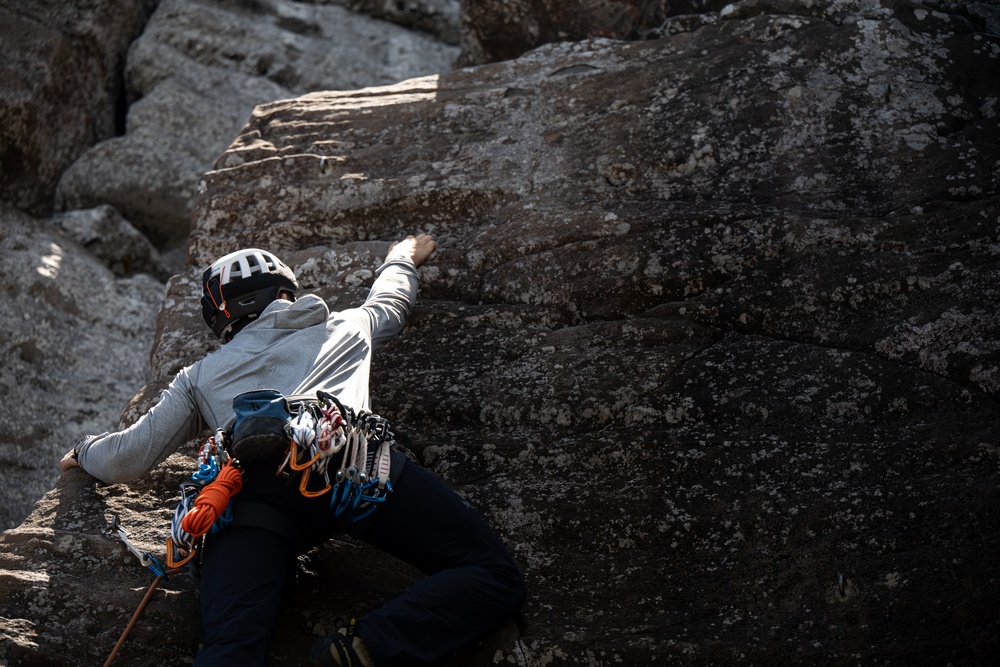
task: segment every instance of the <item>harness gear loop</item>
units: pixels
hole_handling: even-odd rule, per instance
[[[330,508],[337,518],[345,515],[355,522],[369,516],[393,489],[390,481],[393,435],[386,420],[367,411],[356,412],[343,406],[333,395],[318,391],[315,398],[289,399],[292,416],[286,428],[290,443],[275,474],[284,475],[300,474],[299,491],[306,498],[315,498],[331,492]],[[313,491],[307,487],[314,475],[322,475],[327,484],[321,489]],[[333,475],[329,472],[332,463],[337,470]]]

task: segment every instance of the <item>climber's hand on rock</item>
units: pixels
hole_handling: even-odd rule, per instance
[[[402,240],[398,241],[391,245],[386,257],[386,262],[393,258],[404,257],[411,259],[417,268],[432,254],[436,247],[436,243],[430,235],[421,233],[416,236],[411,235]]]
[[[79,463],[73,450],[71,450],[60,460],[60,467],[62,472],[65,472],[74,467],[79,467]]]

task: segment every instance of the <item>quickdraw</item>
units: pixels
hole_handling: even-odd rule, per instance
[[[190,562],[196,553],[205,534],[217,533],[232,522],[231,499],[241,488],[242,480],[240,471],[228,453],[229,433],[220,429],[204,443],[199,453],[199,469],[186,481],[180,484],[180,499],[171,523],[171,530],[166,542],[166,560],[169,567],[180,568]]]
[[[141,552],[133,545],[129,539],[130,534],[120,522],[119,515],[113,515],[112,520],[105,530],[105,534],[120,539],[123,543],[138,559],[142,565],[146,567],[157,576],[165,576],[165,570],[155,556],[147,552]]]
[[[116,514],[104,533],[119,538],[141,563],[157,575],[103,666],[109,667],[121,649],[123,644],[158,585],[167,579],[167,575],[179,572],[195,556],[203,536],[210,531],[217,532],[232,522],[231,498],[242,486],[241,472],[227,452],[228,433],[220,430],[206,441],[199,453],[199,469],[180,486],[181,498],[171,523],[171,532],[166,541],[166,562],[169,569],[165,569],[154,556],[147,552],[141,552],[128,540],[129,533],[121,524]]]
[[[284,458],[277,470],[278,475],[300,473],[299,490],[302,495],[312,498],[331,493],[330,507],[337,518],[345,515],[352,521],[360,521],[375,511],[393,489],[390,480],[391,445],[394,441],[387,420],[368,412],[355,413],[328,394],[318,391],[316,403],[298,403],[298,412],[286,427],[291,442]],[[310,490],[309,483],[314,476],[322,476],[324,486],[317,490]],[[339,468],[330,477],[331,464],[338,453]],[[368,453],[376,447],[373,457]]]
[[[150,600],[154,591],[161,582],[166,581],[168,574],[174,574],[177,570],[165,570],[156,558],[148,552],[140,552],[129,539],[130,534],[120,522],[118,515],[113,515],[112,519],[104,534],[120,539],[124,544],[139,560],[141,564],[153,572],[156,576],[139,605],[126,626],[122,634],[105,662],[103,667],[109,667],[120,651],[128,635],[135,625],[141,613]]]

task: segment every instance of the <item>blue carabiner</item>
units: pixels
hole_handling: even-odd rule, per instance
[[[217,477],[218,473],[218,465],[214,459],[209,459],[209,461],[199,465],[199,470],[191,475],[191,479],[203,485],[209,483]]]
[[[212,525],[210,529],[210,534],[216,534],[228,527],[233,520],[232,505],[232,501],[231,499],[225,510],[216,520]]]
[[[339,518],[347,508],[350,498],[352,483],[348,480],[336,484],[333,489],[330,506],[336,518]]]
[[[148,569],[158,576],[162,576],[165,582],[167,579],[166,572],[156,557],[147,552],[143,554],[144,558],[148,558],[153,564],[147,565]]]

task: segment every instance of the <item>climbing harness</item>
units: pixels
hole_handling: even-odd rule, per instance
[[[318,391],[316,401],[291,401],[290,408],[294,414],[286,428],[289,439],[288,449],[277,471],[278,475],[300,474],[299,491],[303,496],[311,498],[331,493],[330,507],[337,519],[343,516],[354,522],[361,521],[373,513],[392,491],[390,478],[391,448],[394,442],[388,421],[367,411],[356,412],[344,406],[330,394]],[[310,490],[309,483],[314,476],[323,478],[323,487],[317,490]],[[338,465],[337,469],[331,474],[332,465]]]
[[[344,406],[330,394],[318,391],[315,399],[296,397],[287,400],[289,411],[284,431],[288,444],[275,475],[291,478],[299,474],[298,489],[304,497],[315,498],[330,493],[330,507],[335,517],[358,523],[373,514],[392,492],[391,471],[392,447],[395,443],[388,421],[367,411],[356,412]],[[205,535],[220,532],[233,522],[232,499],[242,488],[242,471],[238,460],[233,457],[233,427],[218,430],[199,448],[199,469],[180,485],[180,499],[171,522],[170,533],[166,540],[166,568],[150,553],[140,551],[129,539],[129,533],[115,516],[105,533],[119,539],[156,577],[105,664],[110,665],[157,587],[168,575],[179,572],[195,558]],[[322,477],[322,488],[310,488],[310,481]],[[260,393],[266,398],[268,389]]]
[[[180,499],[171,523],[171,531],[167,539],[166,550],[167,565],[172,568],[181,568],[192,560],[205,534],[218,532],[232,522],[231,499],[243,487],[240,469],[228,453],[229,433],[220,429],[204,443],[199,452],[199,469],[180,485]]]

